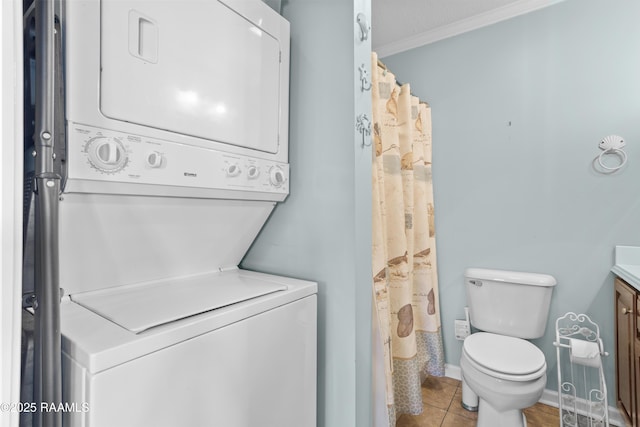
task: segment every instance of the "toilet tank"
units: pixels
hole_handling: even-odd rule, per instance
[[[465,285],[471,323],[474,327],[483,331],[527,339],[539,338],[543,335],[546,327],[552,292],[557,282],[553,276],[543,274],[474,268],[467,268],[465,272]]]

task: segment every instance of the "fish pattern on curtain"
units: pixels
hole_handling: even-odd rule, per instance
[[[396,418],[403,414],[419,414],[423,411],[421,385],[427,375],[444,376],[444,361],[437,282],[433,196],[431,173],[431,109],[410,93],[409,85],[397,86],[394,74],[378,66],[377,55],[372,56],[372,78],[374,159],[372,170],[373,200],[373,240],[372,255],[375,301],[379,329],[384,348],[387,402],[390,426],[395,426]]]

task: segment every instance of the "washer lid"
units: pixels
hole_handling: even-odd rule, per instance
[[[493,371],[514,375],[524,375],[533,373],[541,369],[546,363],[544,355],[540,349],[528,341],[518,338],[482,332],[471,335],[464,340],[463,347],[468,356],[477,363]]]
[[[134,333],[139,333],[150,328],[181,319],[279,291],[287,290],[287,286],[274,281],[259,280],[240,272],[232,275],[207,274],[122,286],[99,291],[71,295],[72,301]]]

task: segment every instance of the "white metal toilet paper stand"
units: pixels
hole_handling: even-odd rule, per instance
[[[601,357],[609,355],[605,352],[598,326],[586,315],[569,312],[556,320],[556,339],[555,344],[557,351],[558,395],[561,427],[575,427],[579,426],[598,427],[609,427],[607,392]]]

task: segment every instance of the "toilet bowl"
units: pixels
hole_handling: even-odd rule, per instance
[[[479,401],[477,427],[524,427],[527,423],[521,410],[535,404],[541,397],[546,384],[546,363],[544,355],[536,346],[523,339],[485,332],[478,332],[465,339],[460,363],[463,379],[463,403]]]

